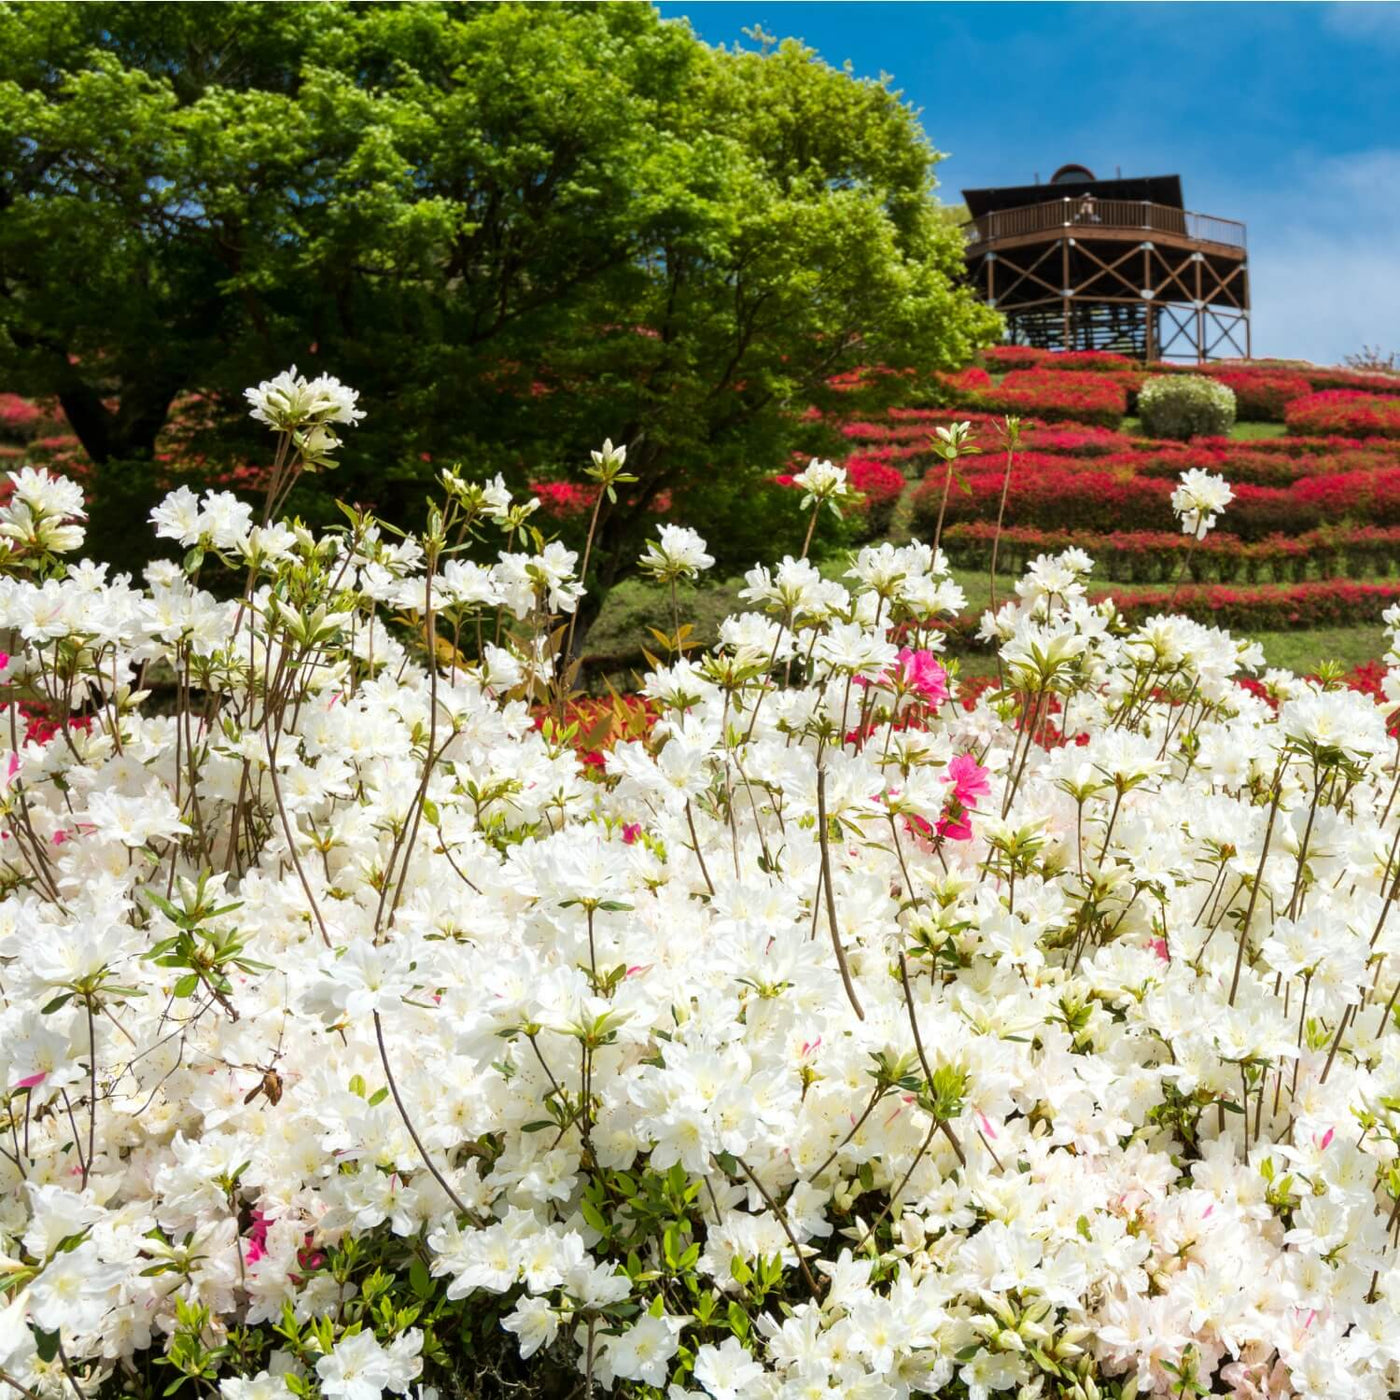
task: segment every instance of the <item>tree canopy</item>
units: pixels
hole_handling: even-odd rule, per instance
[[[704,524],[707,492],[726,499],[785,462],[810,407],[829,400],[831,376],[864,364],[927,369],[958,365],[996,334],[996,317],[959,286],[962,241],[933,196],[935,153],[912,109],[885,84],[855,78],[794,41],[715,50],[644,4],[57,4],[0,6],[0,374],[7,389],[58,398],[97,468],[97,491],[142,511],[157,441],[180,395],[198,392],[210,411],[200,451],[215,461],[265,451],[241,420],[241,389],[294,361],[306,372],[330,371],[360,389],[371,415],[348,444],[336,493],[393,512],[437,466],[567,476],[605,435],[628,444],[638,483],[606,520],[599,554],[605,583],[661,492],[686,497],[689,517]]]

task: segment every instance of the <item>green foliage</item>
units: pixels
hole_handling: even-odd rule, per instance
[[[451,5],[0,4],[0,375],[18,393],[57,395],[98,470],[99,512],[111,501],[115,528],[96,532],[110,551],[153,489],[149,468],[177,397],[199,391],[208,424],[195,445],[210,465],[263,460],[266,442],[242,420],[241,392],[295,345],[303,372],[333,371],[378,409],[349,440],[335,492],[395,518],[416,510],[433,467],[460,460],[466,473],[577,475],[588,447],[607,436],[628,445],[637,487],[603,509],[594,583],[608,586],[631,555],[661,492],[702,500],[715,482],[731,493],[786,465],[808,406],[831,406],[830,376],[866,363],[925,370],[958,365],[997,334],[998,318],[959,288],[961,237],[933,196],[936,153],[896,92],[828,66],[796,42],[714,51],[645,5]],[[309,485],[292,508],[325,519],[328,499]]]
[[[1221,436],[1230,434],[1235,424],[1236,398],[1233,390],[1216,379],[1199,375],[1175,374],[1148,378],[1138,393],[1138,410],[1144,430],[1152,437],[1186,440],[1195,435]]]

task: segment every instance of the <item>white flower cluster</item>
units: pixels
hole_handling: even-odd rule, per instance
[[[1221,475],[1211,473],[1199,468],[1192,468],[1182,472],[1170,499],[1172,508],[1180,519],[1183,533],[1191,534],[1197,540],[1202,539],[1215,524],[1217,518],[1234,498],[1232,488]]]
[[[426,1334],[454,1309],[483,1309],[525,1356],[577,1368],[591,1386],[682,1397],[1184,1395],[1384,1397],[1400,1385],[1400,1029],[1400,803],[1386,710],[1359,694],[1271,676],[1277,711],[1231,679],[1262,658],[1221,632],[1166,615],[1130,629],[1084,598],[1085,557],[1042,558],[985,632],[1000,640],[1005,686],[964,709],[932,653],[960,594],[926,545],[862,550],[843,587],[800,559],[757,568],[719,646],[647,676],[652,732],[614,744],[599,772],[571,747],[548,638],[579,593],[563,547],[433,568],[430,545],[359,527],[321,538],[291,527],[260,551],[237,504],[180,495],[155,513],[162,537],[212,540],[253,577],[244,594],[221,601],[172,565],[152,566],[145,588],[86,564],[15,573],[0,588],[0,620],[18,639],[8,681],[65,725],[44,743],[21,733],[0,767],[0,1374],[43,1400],[125,1382],[152,1355],[226,1346],[206,1372],[228,1400],[409,1391],[461,1329]],[[23,504],[57,519],[79,514],[71,488],[33,478]],[[383,1257],[438,1311],[388,1306]],[[660,551],[698,567],[703,543],[663,533]]]
[[[333,423],[355,425],[367,415],[357,408],[358,392],[343,384],[333,376],[324,374],[309,380],[293,367],[245,392],[252,418],[280,431]]]
[[[9,500],[0,511],[0,567],[21,557],[30,558],[71,553],[82,546],[85,531],[78,522],[86,516],[81,489],[71,481],[26,467],[8,474],[11,489]]]

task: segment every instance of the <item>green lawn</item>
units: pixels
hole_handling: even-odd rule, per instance
[[[1229,435],[1231,439],[1243,441],[1274,438],[1287,435],[1286,424],[1273,422],[1236,422]],[[1133,414],[1122,418],[1121,431],[1131,436],[1144,437],[1141,419]]]
[[[1378,626],[1373,626],[1257,633],[1254,638],[1262,644],[1269,665],[1305,674],[1315,671],[1323,661],[1336,661],[1348,668],[1380,659],[1386,650],[1385,632]]]

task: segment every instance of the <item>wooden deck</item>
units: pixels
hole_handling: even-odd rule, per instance
[[[1122,242],[1149,240],[1202,249],[1225,257],[1246,257],[1246,232],[1244,223],[1145,201],[1128,201],[1079,196],[1067,197],[990,213],[964,224],[968,237],[968,255],[1043,241],[1047,235]]]

